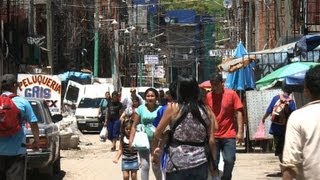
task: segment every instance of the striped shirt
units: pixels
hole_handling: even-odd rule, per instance
[[[123,147],[122,161],[129,162],[138,161],[137,150],[134,149],[133,152],[129,147],[129,142],[128,138],[124,136],[123,139],[123,145],[122,149]]]

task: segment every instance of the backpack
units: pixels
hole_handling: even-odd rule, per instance
[[[173,135],[178,125],[184,120],[187,115],[187,114],[180,116],[175,122],[169,132],[167,142],[164,148],[164,153],[166,153],[170,158],[170,160],[175,170],[179,170],[179,169],[172,160],[171,155],[169,151],[169,146],[172,145],[176,146],[177,145],[181,145],[198,146],[202,146],[205,148],[205,152],[208,162],[208,164],[212,165],[216,165],[212,162],[214,162],[214,158],[211,153],[209,145],[209,139],[210,134],[208,134],[208,127],[206,123],[205,123],[203,119],[199,119],[199,122],[205,127],[206,131],[206,139],[202,142],[198,143],[194,142],[183,142],[178,140],[173,137]]]
[[[283,95],[283,94],[278,95],[280,96],[279,100],[275,103],[271,116],[271,121],[276,124],[283,125],[285,125],[290,114],[289,106],[289,102],[293,99],[289,98],[285,98]]]
[[[12,98],[16,96],[15,94],[7,95],[2,94],[1,96],[0,94],[0,137],[8,137],[14,135],[19,131],[21,130],[20,114],[20,110],[17,107],[12,100]]]

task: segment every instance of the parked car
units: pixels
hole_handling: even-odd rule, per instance
[[[103,125],[104,122],[99,120],[99,119],[101,115],[100,109],[100,105],[101,101],[105,98],[93,98],[85,97],[87,98],[82,98],[77,108],[75,113],[78,129],[81,131],[87,130],[88,131],[99,131],[102,129]]]
[[[31,145],[34,140],[33,134],[32,134],[30,126],[28,124],[26,125],[27,129],[26,135],[27,157],[28,161],[27,162],[27,166],[28,170],[39,170],[39,171],[47,174],[52,175],[56,173],[59,173],[61,169],[60,164],[60,141],[59,128],[56,122],[62,120],[62,115],[60,114],[51,115],[51,113],[45,100],[32,98],[28,98],[28,102],[29,101],[38,120],[39,132],[39,150],[32,150]]]

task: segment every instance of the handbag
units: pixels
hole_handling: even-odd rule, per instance
[[[136,132],[132,143],[132,147],[134,147],[134,149],[139,150],[146,150],[150,148],[150,144],[149,141],[148,136],[145,132],[145,129],[143,124],[139,124],[136,129]]]
[[[144,127],[144,131],[147,135],[149,140],[151,141],[153,139],[155,131],[156,128],[151,124],[146,125]]]
[[[253,136],[253,139],[256,140],[264,140],[266,139],[265,132],[265,126],[263,122],[261,120],[257,129],[257,130]]]
[[[99,135],[101,141],[105,141],[107,139],[108,131],[106,126],[103,126],[103,127]]]

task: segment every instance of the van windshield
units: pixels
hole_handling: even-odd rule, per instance
[[[78,108],[99,108],[101,101],[105,98],[82,98],[80,102]]]

